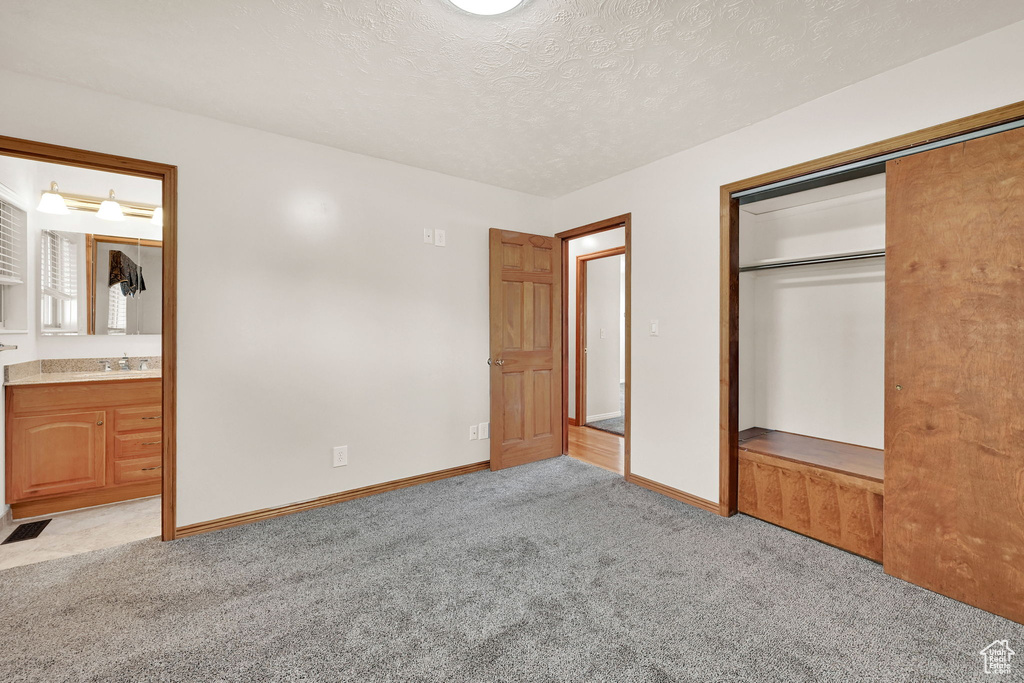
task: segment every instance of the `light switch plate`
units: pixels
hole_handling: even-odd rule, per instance
[[[656,319],[652,319],[650,322],[650,336],[659,336],[659,321]]]
[[[434,245],[438,247],[444,247],[446,244],[446,231],[443,229],[434,229]]]
[[[472,425],[469,429],[469,440],[478,440],[478,425]]]
[[[423,231],[423,242],[427,244],[432,244],[434,239],[434,235],[433,230],[428,228],[424,228]]]
[[[479,423],[478,428],[478,435],[481,440],[485,439],[489,439],[489,422],[485,422],[483,423]]]

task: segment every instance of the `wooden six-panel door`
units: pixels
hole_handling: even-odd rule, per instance
[[[887,167],[886,358],[885,417],[884,566],[887,573],[1019,622],[1024,622],[1024,130],[1017,130],[890,161]]]
[[[558,241],[551,237],[491,229],[490,234],[490,307],[491,469],[496,470],[560,455],[562,440],[561,415],[561,289]]]

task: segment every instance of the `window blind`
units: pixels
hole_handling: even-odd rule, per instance
[[[0,200],[0,285],[11,284],[23,284],[23,265],[21,260],[22,244],[24,238],[26,213],[9,203]]]
[[[120,283],[109,288],[108,333],[124,333],[127,327],[126,318],[127,297],[121,292]]]
[[[44,294],[48,295],[63,301],[73,300],[77,294],[77,267],[75,255],[75,243],[66,237],[52,231],[42,231],[42,266],[41,283]]]

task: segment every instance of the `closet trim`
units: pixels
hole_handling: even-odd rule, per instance
[[[720,303],[720,472],[719,515],[730,516],[736,513],[738,492],[738,369],[739,267],[739,199],[735,194],[862,162],[885,155],[921,147],[929,144],[1024,119],[1024,102],[1019,102],[842,152],[731,183],[720,187]]]

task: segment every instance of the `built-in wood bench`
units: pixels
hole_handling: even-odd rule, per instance
[[[882,558],[882,523],[884,459],[882,450],[761,428],[752,428],[739,433],[739,511],[879,562]]]

